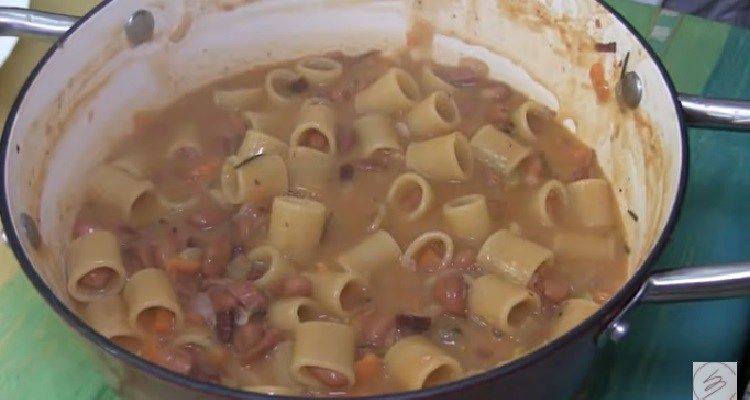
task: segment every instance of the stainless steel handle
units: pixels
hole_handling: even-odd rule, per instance
[[[710,300],[738,297],[750,296],[750,261],[738,263],[655,271],[650,276],[643,284],[638,292],[622,310],[612,319],[599,336],[597,340],[599,344],[604,344],[609,340],[618,341],[627,335],[629,329],[628,316],[631,310],[640,303],[648,303],[683,302],[687,301]]]
[[[750,130],[750,101],[714,99],[700,97],[690,95],[680,94],[679,97],[684,111],[684,115],[687,123],[692,126],[717,128],[739,130]]]
[[[78,20],[78,17],[68,15],[43,12],[32,10],[16,8],[0,7],[0,36],[36,36],[56,38],[62,35],[69,30],[72,25]]]
[[[641,292],[640,301],[646,303],[654,303],[688,301],[717,299],[746,296],[750,296],[750,263],[735,263],[722,265],[695,267],[662,271],[655,272],[645,283]]]

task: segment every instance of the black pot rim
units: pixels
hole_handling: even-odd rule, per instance
[[[528,354],[501,367],[454,382],[418,391],[406,392],[376,397],[397,399],[424,398],[458,392],[496,380],[500,376],[513,373],[530,367],[569,344],[575,339],[589,331],[600,329],[608,322],[634,297],[669,240],[682,207],[689,164],[689,153],[686,126],[682,108],[674,85],[663,64],[649,44],[625,18],[602,0],[595,0],[611,14],[639,41],[659,70],[668,87],[679,124],[683,157],[675,200],[666,224],[653,248],[641,266],[618,292],[594,314],[569,332]],[[221,385],[203,382],[165,369],[128,352],[113,343],[87,325],[53,293],[33,267],[22,246],[17,227],[13,224],[7,196],[0,196],[0,218],[6,230],[8,242],[28,279],[51,307],[71,327],[106,353],[144,372],[167,382],[207,394],[242,399],[258,399],[266,396],[246,392]],[[13,105],[5,123],[0,143],[0,177],[4,194],[10,192],[5,171],[10,144],[10,134],[21,106],[28,91],[46,64],[59,48],[78,31],[80,27],[115,0],[104,0],[75,23],[45,54],[25,81]]]

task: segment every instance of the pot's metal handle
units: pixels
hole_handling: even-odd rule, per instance
[[[57,38],[67,32],[70,28],[78,19],[78,17],[68,15],[42,12],[34,10],[4,7],[0,7],[0,36],[31,36]]]
[[[680,94],[679,98],[683,108],[686,121],[688,125],[700,127],[707,127],[737,130],[750,130],[750,101],[715,99],[706,98],[690,95]]]
[[[723,299],[728,298],[750,296],[750,262],[737,263],[654,271],[641,287],[639,291],[602,332],[598,340],[602,344],[609,340],[618,341],[627,335],[629,327],[627,320],[630,312],[636,305],[643,303],[657,303]]]

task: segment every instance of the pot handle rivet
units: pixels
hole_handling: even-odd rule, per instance
[[[627,336],[629,329],[629,324],[624,321],[619,321],[612,324],[610,328],[609,336],[612,341],[618,342]]]
[[[155,23],[153,14],[147,10],[140,9],[134,12],[125,24],[124,28],[126,36],[131,45],[134,47],[149,41],[152,39],[154,33]]]

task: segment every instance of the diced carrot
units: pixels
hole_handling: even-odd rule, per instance
[[[354,370],[357,383],[372,381],[381,373],[382,361],[378,356],[372,353],[368,353],[354,363]]]
[[[159,361],[160,357],[160,347],[158,341],[154,339],[145,339],[140,349],[140,353],[141,357],[151,362],[155,363]]]
[[[610,97],[610,90],[609,85],[605,77],[603,64],[600,62],[596,62],[591,66],[589,73],[590,78],[597,96],[597,100],[601,103],[608,101]]]
[[[152,310],[152,328],[155,333],[160,334],[164,334],[169,333],[173,329],[174,321],[174,314],[166,309],[157,308]]]
[[[407,48],[426,48],[432,44],[434,33],[434,28],[429,22],[420,19],[413,23],[411,29],[407,32],[406,39]]]
[[[201,265],[201,260],[188,259],[175,255],[167,260],[165,265],[165,269],[170,272],[175,272],[192,273],[196,272],[200,269]]]
[[[191,179],[198,180],[209,180],[215,177],[218,173],[221,166],[221,161],[217,158],[210,158],[192,169],[189,174]]]

